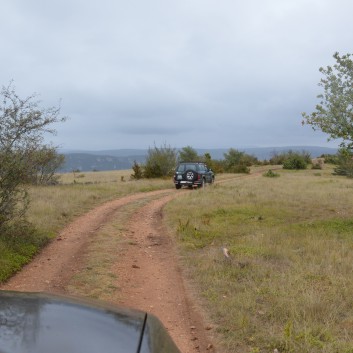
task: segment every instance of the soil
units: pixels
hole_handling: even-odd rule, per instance
[[[152,192],[135,194],[105,203],[73,221],[29,264],[6,283],[0,289],[8,290],[36,292],[41,291],[58,294],[69,294],[68,284],[73,275],[80,271],[84,264],[83,256],[85,248],[91,239],[100,228],[112,220],[121,207],[137,200],[142,200],[153,197],[153,199],[133,213],[127,223],[125,234],[126,240],[113,267],[119,279],[120,300],[114,304],[127,306],[149,312],[157,316],[162,321],[182,353],[207,352],[216,352],[212,342],[212,327],[208,324],[189,283],[182,271],[174,242],[163,223],[163,208],[165,204],[175,197],[189,191],[162,190]]]

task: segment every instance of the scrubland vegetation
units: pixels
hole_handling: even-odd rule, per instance
[[[167,205],[165,209],[167,225],[177,241],[185,271],[195,287],[195,292],[213,323],[223,352],[272,352],[276,349],[280,352],[353,352],[353,266],[352,262],[353,240],[352,234],[353,218],[353,188],[352,179],[334,175],[334,167],[324,164],[321,169],[289,170],[265,167],[251,167],[250,176],[225,174],[217,175],[217,183],[204,189],[190,190]],[[130,180],[131,171],[112,172],[70,173],[60,176],[59,184],[54,186],[33,186],[29,189],[31,198],[28,219],[36,228],[28,226],[27,237],[7,237],[3,233],[0,238],[0,282],[21,267],[35,252],[72,219],[104,201],[137,192],[168,188],[174,189],[171,180],[150,179]],[[230,257],[224,256],[224,248],[229,251]]]
[[[166,211],[169,227],[176,235],[187,273],[195,285],[202,301],[216,327],[225,351],[232,352],[286,352],[353,352],[353,264],[352,260],[353,242],[353,185],[351,179],[332,175],[332,168],[326,166],[321,170],[307,170],[297,171],[277,170],[278,177],[239,178],[196,192],[191,192],[167,205]],[[224,247],[231,253],[228,259],[224,254]]]
[[[146,180],[130,181],[131,170],[126,171],[106,172],[71,173],[59,175],[59,184],[51,186],[30,186],[28,190],[31,201],[27,214],[27,220],[20,225],[16,223],[0,233],[0,282],[5,280],[30,260],[34,254],[54,236],[61,228],[75,217],[86,212],[95,206],[109,200],[138,192],[144,192],[174,187],[170,180]]]

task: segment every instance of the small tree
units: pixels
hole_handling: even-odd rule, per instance
[[[132,168],[134,173],[131,176],[132,179],[138,180],[143,178],[143,169],[135,160],[133,165]]]
[[[36,184],[49,185],[57,184],[58,178],[55,174],[62,164],[64,163],[65,159],[64,155],[58,154],[56,148],[49,146],[44,146],[36,150],[32,151],[30,156],[28,156],[26,162],[28,169],[23,181],[26,183]],[[31,165],[32,170],[29,169]]]
[[[60,109],[55,107],[44,109],[39,106],[39,102],[35,100],[36,95],[32,95],[24,99],[20,98],[16,93],[11,82],[8,87],[3,87],[0,93],[1,98],[0,105],[0,227],[7,222],[19,218],[23,218],[29,203],[28,194],[23,182],[35,170],[37,165],[33,164],[35,152],[40,150],[42,146],[44,132],[55,133],[55,130],[50,128],[51,124],[65,120],[65,118],[59,116]]]
[[[190,146],[185,146],[187,147],[183,147],[179,152],[179,160],[182,162],[195,162],[200,160],[200,158],[196,150],[194,149]]]
[[[248,173],[250,172],[249,167],[250,166],[256,163],[257,163],[257,158],[253,156],[249,155],[244,152],[239,151],[235,149],[231,148],[228,152],[224,154],[224,168],[226,172],[237,173]]]
[[[144,177],[149,178],[156,178],[163,177],[172,176],[175,166],[177,162],[177,153],[175,149],[165,144],[159,148],[155,146],[153,149],[149,148],[145,166],[144,167]]]
[[[350,149],[345,148],[341,148],[338,152],[336,157],[337,159],[337,166],[334,170],[335,174],[338,175],[346,176],[350,178],[353,178],[353,154]]]
[[[302,169],[306,169],[309,161],[305,154],[301,154],[294,152],[289,152],[286,158],[283,163],[283,169],[297,170]]]
[[[353,62],[351,58],[351,54],[340,56],[337,51],[333,56],[337,63],[332,66],[327,66],[327,68],[320,67],[319,71],[324,75],[319,84],[323,89],[323,93],[317,96],[321,101],[316,106],[316,111],[310,114],[302,113],[303,119],[302,123],[311,125],[314,130],[318,129],[330,136],[329,139],[343,139],[341,147],[353,147]]]
[[[202,161],[216,174],[219,173],[223,173],[224,169],[223,168],[223,164],[221,161],[217,160],[213,160],[210,154],[208,152],[204,154],[204,156],[199,160]]]

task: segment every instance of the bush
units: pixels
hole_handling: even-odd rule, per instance
[[[0,228],[0,250],[1,254],[0,261],[0,283],[5,281],[12,275],[30,261],[35,254],[45,245],[47,244],[50,239],[50,235],[38,232],[32,225],[25,221],[19,221],[21,222],[3,224]]]
[[[265,177],[272,177],[270,178],[275,177],[279,177],[279,174],[274,172],[270,169],[265,173],[262,175]]]
[[[132,168],[134,172],[135,173],[131,174],[131,178],[135,180],[138,180],[143,178],[143,169],[135,160]]]
[[[323,154],[319,157],[322,158],[324,158],[324,163],[328,164],[332,164],[337,165],[339,163],[339,159],[337,154],[335,155],[327,154]]]
[[[253,165],[258,163],[258,161],[256,157],[249,155],[244,152],[239,151],[235,149],[231,148],[228,152],[224,154],[224,162],[223,160],[224,169],[226,172],[235,173],[249,173],[250,171],[249,167]]]
[[[297,154],[294,153],[286,159],[283,163],[283,169],[295,170],[306,169],[307,167],[307,162],[304,156]]]
[[[148,155],[146,160],[146,164],[144,167],[144,172],[143,174],[145,178],[152,178],[169,177],[173,175],[175,167],[177,163],[177,151],[169,146],[165,145],[159,148],[155,146],[154,149],[149,148]]]
[[[229,168],[228,168],[227,172],[234,173],[242,173],[249,174],[250,172],[250,168],[248,166],[244,165],[235,165]]]
[[[348,149],[344,148],[340,149],[337,155],[337,166],[334,170],[334,174],[336,175],[340,175],[350,177],[348,178],[353,178],[353,155],[352,151]]]
[[[306,163],[307,164],[311,163],[311,157],[309,152],[303,151],[300,153],[289,150],[290,151],[279,153],[274,153],[269,162],[272,165],[282,165],[289,159],[300,157],[300,159],[303,159]]]

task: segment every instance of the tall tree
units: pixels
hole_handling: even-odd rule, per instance
[[[316,97],[321,101],[316,106],[316,110],[310,114],[302,113],[303,119],[302,123],[311,125],[314,130],[318,129],[329,135],[329,139],[342,139],[341,147],[353,148],[353,62],[351,58],[352,54],[346,54],[341,56],[337,51],[333,56],[336,62],[333,66],[322,67],[318,70],[325,76],[320,81],[319,86],[323,87],[323,92]]]
[[[0,226],[7,222],[15,219],[24,217],[29,201],[27,191],[23,183],[35,169],[33,156],[35,151],[42,149],[44,139],[43,135],[45,132],[50,133],[55,133],[55,130],[50,127],[53,123],[64,121],[65,118],[59,116],[60,109],[56,107],[48,108],[41,108],[39,102],[35,100],[36,96],[35,94],[23,99],[18,96],[11,82],[7,87],[3,87],[0,93]]]

